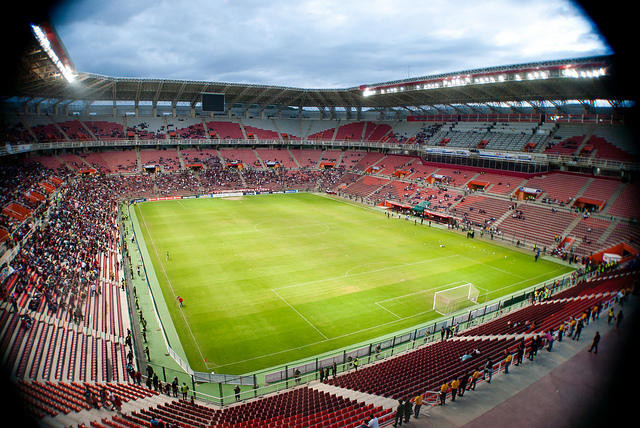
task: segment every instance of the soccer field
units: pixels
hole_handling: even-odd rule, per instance
[[[390,218],[380,211],[325,196],[310,194],[278,194],[228,198],[188,199],[142,203],[136,206],[136,212],[154,268],[191,367],[200,371],[233,374],[240,374],[274,366],[369,340],[439,318],[433,310],[433,292],[469,283],[479,289],[481,303],[569,272],[571,268],[542,259],[535,262],[533,255],[462,235],[445,228],[416,224],[411,220]],[[181,309],[175,299],[179,294],[185,301]]]

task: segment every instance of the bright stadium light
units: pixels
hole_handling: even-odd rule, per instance
[[[362,85],[360,88],[364,97],[375,95],[394,94],[399,92],[429,90],[458,87],[470,85],[482,85],[498,83],[542,80],[557,78],[597,78],[606,74],[606,69],[601,67],[592,69],[582,68],[576,68],[570,65],[565,68],[559,70],[537,69],[528,71],[512,72],[508,72],[495,75],[491,73],[475,75],[451,75],[440,80],[420,81],[403,84],[391,84],[387,86],[372,88]]]
[[[37,25],[31,24],[31,27],[38,41],[43,49],[58,69],[65,79],[69,82],[73,82],[74,80],[73,70],[69,67],[63,64],[53,49],[44,31]]]

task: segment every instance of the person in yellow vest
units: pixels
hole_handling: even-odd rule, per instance
[[[480,375],[478,368],[476,368],[473,373],[472,376],[472,380],[471,389],[475,390],[476,384],[478,379]]]
[[[441,385],[440,390],[440,405],[445,405],[445,401],[447,392],[449,388],[449,384],[446,381]]]
[[[423,396],[420,394],[418,394],[414,399],[414,418],[416,418],[417,419],[420,413],[420,409],[422,405],[423,401]]]
[[[451,387],[451,401],[454,402],[455,402],[455,400],[460,383],[459,380],[454,378],[450,383]]]
[[[562,341],[563,334],[564,332],[565,324],[563,321],[558,328],[558,340],[559,342]]]
[[[577,320],[573,317],[572,316],[570,323],[570,325],[569,336],[573,336],[577,324]]]
[[[510,352],[507,351],[509,350],[505,350],[506,355],[505,362],[505,374],[509,374],[508,370],[512,360],[512,356]]]

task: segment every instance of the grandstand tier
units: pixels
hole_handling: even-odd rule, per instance
[[[386,425],[392,423],[395,401],[422,392],[427,407],[436,406],[439,385],[492,359],[494,375],[505,371],[504,352],[515,354],[521,342],[529,354],[534,338],[596,307],[611,307],[638,277],[635,270],[612,271],[516,310],[501,311],[499,318],[470,323],[452,340],[437,341],[438,333],[404,353],[373,355],[356,371],[349,363],[341,364],[337,374],[319,383],[314,372],[305,373],[301,387],[289,379],[287,392],[273,395],[252,393],[244,387],[238,405],[231,391],[220,405],[194,404],[173,395],[172,374],[148,372],[152,356],[145,355],[146,325],[129,279],[141,273],[121,244],[131,238],[122,227],[118,203],[135,198],[192,197],[230,191],[275,192],[298,190],[331,193],[375,209],[437,221],[455,233],[479,232],[476,236],[558,257],[593,275],[605,251],[619,251],[620,262],[635,263],[640,235],[635,220],[636,210],[629,201],[636,185],[614,178],[563,172],[525,174],[433,163],[414,155],[348,150],[284,147],[271,149],[221,146],[175,147],[170,149],[138,148],[131,150],[41,154],[21,157],[20,162],[1,165],[3,181],[2,245],[11,263],[2,286],[6,299],[0,307],[3,364],[8,368],[32,416],[55,426],[56,420],[86,420],[90,426],[142,427],[160,418],[182,426],[308,426],[355,427],[373,413]],[[100,399],[104,387],[125,402],[125,412],[104,414],[112,399]],[[516,188],[534,187],[541,190],[539,198],[519,199]],[[460,363],[461,355],[478,348],[483,356]],[[580,199],[603,200],[602,206],[576,204]],[[144,167],[152,164],[160,166],[151,173]]]

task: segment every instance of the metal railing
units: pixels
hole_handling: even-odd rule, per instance
[[[414,152],[420,155],[443,152],[448,156],[464,158],[488,156],[492,159],[513,162],[511,163],[569,165],[581,167],[589,167],[605,169],[638,170],[640,165],[633,163],[607,159],[560,155],[503,151],[497,152],[489,150],[475,149],[471,151],[465,148],[448,147],[445,149],[423,144],[388,143],[351,140],[323,140],[309,139],[293,140],[271,139],[165,139],[132,139],[65,141],[58,141],[0,146],[0,156],[21,153],[55,150],[60,150],[94,148],[118,148],[192,146],[235,146],[256,147],[287,146],[329,147],[359,149],[373,149],[398,153]]]

